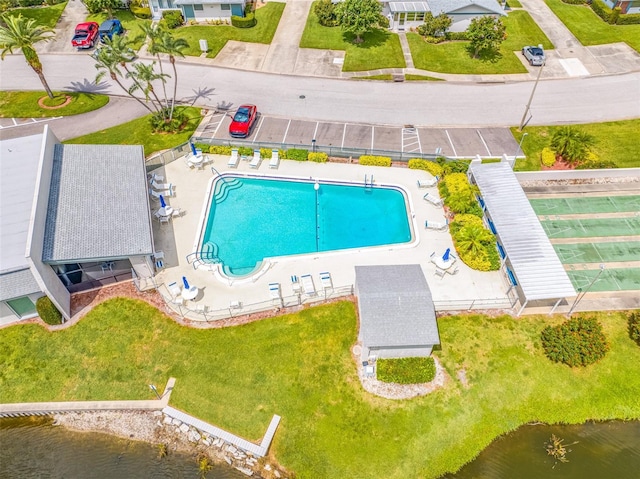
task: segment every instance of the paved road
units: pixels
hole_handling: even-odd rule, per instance
[[[292,76],[222,69],[205,64],[181,62],[179,66],[179,97],[186,101],[211,108],[232,107],[244,102],[255,102],[263,113],[290,118],[308,118],[327,121],[342,121],[388,125],[445,126],[503,126],[519,124],[534,82],[487,84],[458,84],[451,82],[417,83],[366,82]],[[623,75],[540,81],[531,108],[532,117],[531,124],[562,124],[614,120],[640,117],[640,71]],[[91,89],[96,71],[89,54],[80,55],[53,54],[41,56],[45,74],[51,86],[56,89]],[[10,55],[0,65],[0,89],[42,89],[39,80],[20,55]],[[121,93],[116,87],[104,83],[93,90],[108,93]]]

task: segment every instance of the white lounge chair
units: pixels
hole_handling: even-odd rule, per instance
[[[278,283],[270,283],[269,285],[270,297],[273,299],[281,299],[281,295],[280,284]]]
[[[423,188],[432,187],[436,185],[440,177],[436,176],[429,179],[423,180],[417,179],[417,184],[418,188]]]
[[[147,176],[150,183],[155,181],[156,182],[160,182],[164,181],[164,176],[156,174],[157,173],[151,173],[147,175]]]
[[[423,199],[437,207],[442,207],[443,203],[441,199],[432,194],[426,193],[423,197]]]
[[[256,149],[255,148],[253,157],[249,165],[251,168],[255,168],[257,169],[260,165],[262,159],[260,154],[260,150]]]
[[[230,159],[229,157],[228,163],[228,167],[233,168],[237,168],[239,161],[238,149],[232,149]]]
[[[175,193],[173,189],[174,188],[165,191],[159,192],[158,192],[152,189],[149,190],[149,193],[153,200],[160,201],[160,196],[163,195],[168,197],[172,197],[175,196]]]
[[[302,288],[303,292],[307,295],[312,296],[316,294],[316,291],[314,283],[311,274],[306,274],[308,275],[302,275],[301,278]]]
[[[323,289],[329,289],[333,288],[333,286],[331,276],[329,272],[321,272],[319,275]]]
[[[173,208],[171,215],[173,217],[180,217],[184,215],[185,213],[185,211],[181,208]]]
[[[277,149],[273,149],[272,152],[272,156],[269,163],[269,167],[272,168],[277,169],[279,165],[279,152]]]
[[[174,300],[176,298],[181,298],[181,296],[182,288],[179,286],[177,282],[173,282],[167,285],[169,292]]]
[[[446,230],[448,227],[448,220],[444,223],[426,220],[425,221],[425,228],[428,229],[432,229],[442,231]]]
[[[301,291],[302,287],[297,276],[293,275],[291,277],[291,281],[292,289],[294,293],[298,293]]]
[[[161,191],[168,190],[172,190],[174,186],[170,183],[157,183],[154,178],[151,182],[151,185],[153,189]]]

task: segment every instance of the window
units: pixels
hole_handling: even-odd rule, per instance
[[[36,315],[36,310],[35,305],[28,296],[23,297],[5,301],[9,307],[19,318],[23,318],[27,316]]]
[[[231,8],[230,4],[221,4],[221,10],[225,11],[226,10],[230,10]]]
[[[193,7],[194,7],[194,11],[203,11],[203,5],[201,4],[194,4]]]

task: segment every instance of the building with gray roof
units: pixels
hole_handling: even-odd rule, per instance
[[[358,307],[360,326],[358,339],[363,343],[361,356],[363,361],[372,356],[380,358],[429,357],[435,345],[439,345],[440,341],[432,295],[421,267],[417,264],[401,265],[356,266],[355,293],[358,299]]]

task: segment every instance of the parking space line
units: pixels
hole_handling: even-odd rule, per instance
[[[341,144],[341,149],[344,148],[344,142],[346,134],[346,131],[347,123],[344,124],[343,132],[343,136]]]
[[[213,133],[213,137],[215,137],[219,129],[222,124],[224,119],[226,116],[227,115],[223,113],[223,114],[217,116],[220,116],[220,120],[219,120],[215,129]]]
[[[317,131],[319,126],[319,122],[316,122],[316,125],[313,136],[313,139],[316,139]]]
[[[492,156],[492,154],[488,146],[479,130],[476,130],[476,131],[482,142],[484,146],[487,151],[489,156]]]
[[[258,137],[260,129],[264,121],[265,116],[261,116],[260,119],[260,121],[254,135],[253,136],[252,143],[255,143],[257,137]]]
[[[456,157],[458,156],[452,141],[450,136],[448,132],[449,131],[445,129],[445,132],[448,139],[451,147],[453,151],[454,155],[454,157]]]
[[[375,126],[372,126],[371,139],[371,150],[375,149],[374,148],[374,142],[375,130]]]
[[[289,119],[289,121],[287,125],[287,127],[284,134],[282,142],[283,144],[286,143],[286,137],[288,133],[289,128],[291,123],[291,119]]]
[[[417,151],[421,153],[422,153],[422,150],[419,135],[416,128],[401,128],[401,134],[402,152],[407,152],[412,153]],[[407,147],[412,147],[417,144],[418,146],[417,150],[415,148],[411,149]]]
[[[11,118],[11,119],[14,124],[14,126],[16,126],[19,124],[17,123],[15,118]]]

